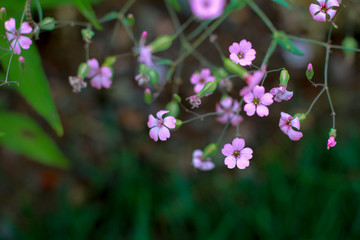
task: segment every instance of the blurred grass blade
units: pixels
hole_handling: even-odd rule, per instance
[[[82,14],[96,29],[101,30],[102,30],[102,27],[98,21],[98,20],[88,0],[73,0],[73,2],[78,9]]]
[[[6,134],[0,138],[0,144],[18,153],[28,157],[37,162],[47,165],[63,168],[68,168],[70,164],[64,155],[63,155],[54,142],[33,120],[26,116],[21,114],[8,112],[2,112],[0,115],[0,132]]]
[[[287,37],[285,33],[281,31],[278,31],[273,34],[273,39],[275,39],[279,44],[282,47],[286,50],[294,54],[299,56],[303,56],[304,54],[302,51],[297,48],[291,40]]]
[[[272,0],[272,1],[277,3],[285,7],[286,8],[291,9],[290,5],[289,4],[286,0]]]
[[[167,2],[172,6],[175,11],[179,12],[181,9],[180,5],[178,1],[179,0],[166,0],[166,2]]]
[[[9,75],[10,81],[20,81],[20,87],[14,86],[14,87],[28,102],[38,113],[46,119],[59,136],[63,136],[63,128],[52,97],[47,79],[42,67],[40,56],[35,44],[32,45],[29,50],[24,50],[20,53],[25,59],[25,74],[19,68],[18,56],[14,55],[11,65],[10,73]],[[3,69],[7,69],[10,57],[4,57],[1,61]],[[1,38],[0,41],[0,47],[8,48],[7,44],[5,39]]]

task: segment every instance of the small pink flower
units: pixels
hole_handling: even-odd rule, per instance
[[[212,163],[211,158],[203,158],[203,152],[200,150],[198,149],[193,152],[193,156],[192,163],[195,168],[205,171],[212,170],[215,166],[213,162]]]
[[[253,92],[251,92],[244,96],[244,100],[247,104],[244,106],[244,110],[247,114],[249,116],[253,116],[256,110],[257,115],[261,117],[267,116],[269,113],[267,106],[271,105],[273,102],[273,95],[270,93],[265,93],[265,88],[262,86],[258,86],[258,85],[254,87]]]
[[[224,159],[225,166],[226,164],[229,169],[233,169],[236,165],[239,169],[244,169],[249,166],[249,161],[252,157],[253,150],[250,148],[244,148],[245,144],[245,143],[244,139],[240,138],[235,138],[232,142],[232,144],[225,144],[222,150],[222,154],[227,157]]]
[[[172,116],[168,116],[163,119],[162,116],[170,111],[165,110],[162,110],[156,113],[157,118],[156,118],[151,114],[149,115],[148,122],[147,124],[149,128],[151,128],[149,133],[150,137],[151,138],[155,141],[158,141],[159,138],[162,141],[166,141],[169,137],[170,139],[170,133],[169,129],[173,129],[176,127],[175,122],[176,124],[176,119]]]
[[[312,63],[309,63],[307,67],[307,71],[312,71],[313,70],[313,66]]]
[[[274,100],[278,102],[285,101],[287,101],[291,99],[293,95],[293,92],[291,91],[287,91],[286,87],[284,86],[279,86],[281,87],[272,88],[270,91],[271,94],[274,95]]]
[[[16,28],[16,22],[14,18],[10,18],[10,20],[6,21],[5,24],[5,29],[9,32],[6,32],[7,38],[10,43],[11,47],[14,51],[14,53],[19,55],[21,52],[21,48],[24,49],[29,49],[31,44],[32,44],[32,40],[28,37],[22,35],[31,33],[33,29],[32,28],[28,23],[29,22],[23,22],[21,26],[19,32]]]
[[[19,56],[18,60],[19,60],[20,63],[24,63],[25,62],[25,58],[23,56]]]
[[[335,137],[332,135],[331,135],[328,140],[327,147],[328,151],[330,148],[330,147],[334,147],[335,146],[337,142],[335,141]]]
[[[247,41],[244,39],[238,43],[234,42],[229,48],[230,55],[230,59],[234,62],[241,65],[242,66],[247,66],[252,64],[252,62],[255,58],[256,52],[255,50],[251,48],[252,46],[251,42]]]
[[[240,91],[240,96],[244,96],[253,90],[254,87],[260,83],[264,76],[266,72],[266,65],[263,65],[261,70],[258,70],[253,73],[246,76],[245,81],[247,84],[247,86],[243,87]]]
[[[226,4],[226,0],[189,0],[192,13],[198,18],[201,20],[216,18],[222,15],[224,8]]]
[[[318,0],[316,1],[320,4],[319,5],[315,4],[314,3],[310,4],[309,10],[312,16],[315,21],[323,22],[330,21],[335,15],[337,11],[338,10],[333,9],[333,7],[339,7],[339,2],[336,0]]]
[[[286,113],[282,112],[281,113],[281,117],[279,122],[279,126],[282,132],[283,132],[287,135],[288,135],[291,140],[296,141],[300,140],[300,137],[301,139],[303,135],[301,132],[293,130],[292,128],[294,127],[295,129],[300,130],[300,122],[298,117],[294,118],[290,115]]]
[[[216,119],[222,123],[226,123],[230,120],[232,125],[235,126],[243,120],[243,118],[239,115],[237,115],[236,111],[240,111],[239,102],[231,97],[227,97],[223,99],[216,106],[216,112],[220,114],[224,114]]]
[[[142,34],[139,45],[139,54],[138,61],[145,64],[149,67],[151,68],[154,65],[152,59],[152,50],[151,46],[146,46],[145,44],[147,36],[147,32],[145,30]]]
[[[99,67],[99,65],[98,61],[94,58],[89,60],[88,61],[88,65],[90,69],[89,73],[86,77],[91,78],[91,86],[95,88],[100,89],[103,87],[105,88],[109,88],[113,82],[109,79],[112,77],[112,72],[110,68],[105,66]]]
[[[195,85],[194,87],[194,91],[195,93],[199,93],[207,82],[216,80],[214,76],[211,76],[211,74],[210,69],[204,68],[206,69],[202,69],[200,74],[196,73],[192,74],[191,79],[190,77],[190,82]]]
[[[192,105],[192,109],[194,108],[198,108],[201,104],[201,97],[197,94],[194,95],[189,97],[185,100],[188,100],[191,105]]]

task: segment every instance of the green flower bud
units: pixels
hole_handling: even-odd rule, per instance
[[[129,27],[133,27],[135,23],[135,19],[133,14],[129,13],[126,18],[127,20],[127,22]]]
[[[178,127],[182,126],[183,122],[182,120],[176,119],[176,124],[175,122],[176,128],[180,128]]]
[[[144,92],[144,99],[147,104],[150,104],[152,100],[152,96],[151,91],[149,88],[146,88]]]
[[[213,73],[217,80],[221,80],[227,77],[228,75],[228,74],[224,68],[215,68],[213,72]]]
[[[308,80],[312,80],[314,74],[313,67],[311,63],[309,63],[307,67],[306,74],[306,76]]]
[[[203,153],[203,157],[204,159],[207,158],[211,157],[215,155],[217,151],[217,144],[213,143],[211,143],[205,147]]]
[[[45,17],[40,23],[40,25],[39,23],[41,29],[49,31],[54,30],[56,22],[56,20],[54,18],[50,17]]]
[[[6,10],[3,6],[0,10],[0,20],[3,21],[6,19]]]
[[[153,53],[166,50],[167,49],[170,47],[174,39],[174,36],[170,35],[162,35],[155,39],[150,45]]]
[[[82,78],[84,79],[89,73],[90,69],[87,63],[81,63],[78,68],[78,72],[77,76]]]
[[[95,34],[90,28],[85,28],[87,29],[82,29],[81,32],[83,40],[87,43],[91,42],[91,40]]]
[[[280,86],[285,85],[286,87],[290,78],[290,76],[287,70],[285,69],[284,69],[280,72],[280,76],[279,78],[280,82]]]
[[[230,72],[237,75],[242,78],[245,78],[248,74],[245,68],[244,68],[238,64],[234,63],[233,61],[228,58],[223,57],[224,67]]]
[[[117,58],[114,56],[110,56],[106,58],[103,64],[103,66],[110,67],[112,67],[115,62],[116,62]]]
[[[307,115],[304,113],[297,113],[292,117],[294,118],[298,117],[300,122],[300,123],[304,121],[305,120]]]
[[[180,109],[178,102],[174,99],[168,103],[165,108],[165,109],[169,111],[169,113],[168,114],[176,118],[179,115]]]
[[[154,85],[158,84],[159,80],[159,75],[157,71],[153,69],[149,68],[146,70],[145,71],[146,75],[148,76],[150,80],[150,84],[153,85]]]
[[[211,81],[207,82],[199,93],[199,95],[201,98],[208,94],[212,93],[216,90],[217,86],[217,81]]]
[[[358,48],[358,44],[355,38],[348,36],[347,37],[346,36],[342,42],[342,46],[348,48],[354,48],[354,49]],[[344,49],[343,51],[346,56],[349,57],[353,57],[356,53],[355,51],[347,49]]]
[[[173,99],[175,99],[179,104],[181,101],[181,97],[177,94],[176,93],[173,95]]]
[[[334,136],[336,139],[336,134],[337,130],[333,128],[331,128],[329,132],[329,137],[332,136]]]

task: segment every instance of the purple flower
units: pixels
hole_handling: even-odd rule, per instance
[[[195,85],[194,87],[194,91],[195,93],[199,93],[207,82],[216,80],[214,76],[211,76],[211,74],[210,69],[204,68],[206,69],[202,69],[200,74],[196,73],[192,74],[191,79],[190,77],[190,82]]]
[[[272,88],[270,91],[271,94],[274,95],[274,100],[278,102],[285,101],[287,101],[291,99],[293,95],[293,92],[291,91],[287,91],[286,88],[287,87],[281,86],[280,87]]]
[[[162,115],[167,113],[170,112],[166,110],[162,110],[156,113],[157,118],[150,114],[148,120],[147,124],[149,128],[151,128],[149,133],[150,137],[151,138],[155,141],[158,141],[159,138],[162,141],[166,141],[169,137],[170,139],[170,133],[169,129],[173,129],[176,127],[175,122],[176,124],[176,119],[171,116],[167,116],[163,120]]]
[[[6,32],[7,38],[10,43],[11,47],[14,51],[14,53],[19,55],[21,52],[21,48],[24,49],[29,49],[31,44],[32,44],[32,40],[29,38],[25,36],[23,36],[23,34],[27,34],[32,32],[32,27],[27,23],[29,22],[23,22],[21,26],[19,32],[16,28],[16,22],[14,18],[10,18],[10,20],[6,21],[5,24],[5,29],[9,32]]]
[[[260,83],[264,76],[266,72],[266,65],[263,65],[262,69],[260,70],[255,71],[253,74],[250,74],[246,76],[245,81],[247,84],[247,86],[243,87],[240,91],[240,96],[244,96],[253,90],[254,87]]]
[[[251,42],[247,41],[244,39],[238,43],[234,42],[229,48],[230,55],[230,59],[234,62],[243,66],[251,65],[253,60],[255,59],[256,51],[250,47],[252,47],[252,46]]]
[[[222,154],[227,157],[224,159],[225,166],[226,164],[229,169],[233,169],[236,165],[239,169],[244,169],[249,166],[249,161],[252,157],[253,150],[250,148],[244,148],[245,144],[245,143],[244,139],[236,138],[232,141],[232,144],[225,144],[222,150]]]
[[[301,139],[303,135],[301,132],[293,130],[292,128],[294,127],[295,129],[300,130],[300,122],[298,117],[294,118],[290,115],[286,113],[282,112],[281,113],[281,117],[279,122],[279,126],[282,132],[283,132],[287,135],[288,135],[291,140],[296,141],[300,140],[300,137]]]
[[[240,111],[239,102],[236,100],[230,97],[225,97],[227,98],[223,98],[216,106],[216,110],[218,114],[224,114],[216,119],[222,123],[226,123],[230,120],[232,125],[235,126],[243,120],[243,118],[235,112]]]
[[[261,117],[267,116],[269,113],[267,106],[271,105],[273,102],[273,95],[270,93],[265,93],[265,88],[262,86],[258,86],[258,85],[254,87],[253,91],[244,96],[244,100],[247,104],[244,106],[244,110],[247,114],[249,116],[253,116],[256,110],[257,115]]]
[[[309,10],[312,16],[315,21],[323,22],[330,21],[335,15],[337,11],[338,10],[333,9],[333,7],[339,7],[339,2],[336,0],[318,0],[316,1],[320,4],[319,5],[315,4],[314,3],[310,4]]]
[[[103,87],[105,88],[109,88],[113,82],[109,79],[112,77],[112,72],[109,67],[103,66],[100,69],[98,61],[94,58],[89,60],[88,61],[88,65],[90,69],[89,73],[86,77],[91,78],[91,86],[95,88],[100,89]]]
[[[201,104],[201,98],[198,94],[194,94],[196,95],[193,95],[187,98],[186,101],[187,99],[192,106],[192,110],[194,108],[198,108]]]
[[[327,147],[328,151],[330,148],[330,147],[334,147],[335,146],[337,142],[336,143],[334,135],[331,135],[328,140]]]
[[[192,13],[198,18],[201,20],[216,18],[222,15],[224,8],[226,4],[226,0],[189,0]]]
[[[215,166],[213,162],[212,163],[211,158],[203,158],[203,152],[200,150],[198,149],[193,152],[193,156],[192,163],[195,168],[205,171],[212,170]]]

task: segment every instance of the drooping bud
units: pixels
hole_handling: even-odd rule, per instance
[[[249,75],[245,68],[244,68],[238,64],[234,63],[233,61],[228,58],[223,57],[224,67],[230,72],[237,75],[242,78],[244,78]]]
[[[306,76],[308,80],[312,80],[314,74],[313,67],[311,63],[309,63],[307,67],[306,74]]]
[[[279,78],[280,82],[280,86],[282,86],[286,87],[290,78],[290,76],[287,70],[285,69],[284,69],[280,72],[280,76]]]
[[[198,108],[201,104],[201,97],[197,94],[192,96],[191,96],[186,99],[186,101],[187,99],[192,106],[192,110],[194,108]]]
[[[298,117],[298,118],[300,122],[300,123],[304,121],[305,120],[307,115],[304,113],[297,113],[292,117],[294,118]]]
[[[44,30],[45,30],[49,31],[54,30],[56,22],[54,18],[50,17],[45,17],[40,23],[40,25],[39,23],[41,29]]]
[[[171,45],[174,39],[174,36],[170,35],[162,35],[155,39],[150,45],[152,49],[152,52],[156,52],[163,51],[169,48]]]
[[[204,149],[203,154],[203,158],[206,158],[211,157],[215,155],[218,149],[218,148],[217,144],[213,143],[211,143],[207,145]]]
[[[330,147],[334,147],[335,146],[337,142],[335,141],[336,135],[336,129],[332,128],[331,128],[329,132],[329,138],[327,144],[327,148],[329,151]]]
[[[152,96],[151,91],[149,88],[146,88],[144,92],[144,99],[147,104],[150,104],[152,100]]]

